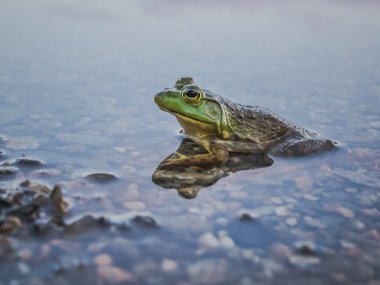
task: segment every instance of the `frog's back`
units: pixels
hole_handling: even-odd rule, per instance
[[[218,99],[225,110],[227,124],[230,132],[236,139],[253,141],[259,143],[267,142],[284,136],[297,127],[293,124],[285,119],[277,115],[265,108],[258,106],[244,105],[232,102],[222,97],[218,97]]]
[[[218,97],[225,111],[228,128],[230,129],[231,137],[226,139],[233,139],[241,141],[250,141],[258,144],[264,149],[270,150],[271,154],[279,156],[288,156],[301,155],[334,149],[335,145],[333,141],[319,137],[316,133],[311,132],[281,117],[265,108],[258,106],[243,105],[232,102],[222,97]],[[235,150],[244,150],[245,146],[239,145]]]

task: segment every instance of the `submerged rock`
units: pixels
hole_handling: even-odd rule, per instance
[[[90,174],[84,177],[91,182],[103,182],[101,183],[109,182],[117,180],[117,178],[115,175],[106,173],[92,173],[94,174]]]
[[[301,255],[316,255],[317,253],[316,245],[313,242],[309,241],[296,241],[294,245],[297,253]]]
[[[89,230],[101,228],[109,226],[109,222],[103,217],[97,218],[92,215],[86,215],[74,221],[69,224],[65,225],[65,229],[67,232],[75,234],[82,233]]]
[[[0,233],[10,233],[19,228],[22,226],[22,222],[18,217],[14,216],[8,216],[1,220],[0,221]]]
[[[15,165],[19,166],[20,167],[39,167],[43,166],[43,163],[40,161],[35,159],[21,158],[22,159],[17,159]]]
[[[244,213],[242,214],[241,214],[239,219],[241,220],[239,221],[245,222],[250,221],[254,221],[255,219],[248,213]]]
[[[156,221],[151,217],[147,216],[143,216],[137,215],[131,220],[135,223],[142,226],[150,228],[157,228],[159,227]]]
[[[136,281],[136,280],[135,276],[131,273],[130,272],[118,267],[109,265],[107,266],[99,266],[97,269],[97,273],[100,278],[101,279],[105,282],[113,284],[117,283],[121,283],[123,284],[132,282]]]
[[[68,206],[68,203],[63,200],[63,197],[61,188],[59,185],[55,185],[49,197],[52,204],[55,210],[56,210],[59,215],[65,214]]]
[[[1,165],[0,168],[0,180],[3,177],[12,176],[16,175],[18,173],[19,169],[15,167],[5,165]]]
[[[52,191],[45,185],[33,182],[29,180],[22,181],[18,187],[3,189],[0,192],[0,208],[1,212],[0,221],[0,231],[4,233],[9,233],[16,229],[21,227],[25,224],[33,224],[36,226],[29,229],[41,232],[41,229],[49,228],[48,224],[61,226],[64,224],[62,220],[63,219],[58,217],[66,213],[67,204],[63,199],[62,191],[59,186],[55,186]],[[41,216],[45,217],[45,222],[41,223],[38,219]],[[52,216],[50,219],[48,215]]]

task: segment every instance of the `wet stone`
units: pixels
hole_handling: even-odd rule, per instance
[[[63,200],[63,196],[61,188],[59,185],[55,185],[49,197],[51,202],[57,213],[61,215],[65,213],[68,207],[68,203]]]
[[[79,234],[90,230],[102,228],[107,227],[109,226],[109,222],[104,218],[103,217],[97,218],[91,215],[86,215],[69,224],[65,226],[65,230],[68,232],[75,234]]]
[[[17,159],[15,165],[16,165],[20,167],[39,167],[43,166],[43,163],[41,161],[33,159],[23,158],[21,159]]]
[[[99,266],[107,266],[112,265],[113,261],[111,256],[107,254],[103,253],[98,255],[94,258],[94,263]]]
[[[7,234],[12,232],[16,230],[22,226],[22,222],[18,217],[14,216],[9,216],[4,219],[5,220],[0,221],[0,233],[5,233]]]
[[[244,214],[241,214],[239,219],[241,220],[239,221],[246,222],[252,221],[251,222],[255,220],[251,215],[247,213],[242,213]]]
[[[46,186],[42,184],[31,182],[33,181],[28,180],[24,180],[24,181],[20,183],[20,187],[24,188],[23,191],[30,191],[40,193],[49,193],[50,191],[50,189]]]
[[[309,241],[297,241],[295,244],[295,248],[297,253],[301,255],[308,256],[312,255],[316,255],[316,246],[313,242]]]
[[[137,215],[131,220],[135,223],[144,227],[151,228],[157,228],[159,227],[157,223],[152,217],[146,216]]]
[[[40,178],[55,177],[60,175],[61,173],[61,171],[57,169],[44,169],[40,170],[35,170],[30,174],[35,178]]]
[[[12,176],[16,175],[18,172],[19,171],[18,168],[10,166],[6,166],[2,165],[4,166],[0,166],[0,180],[3,177]]]
[[[135,278],[133,274],[127,271],[115,266],[100,266],[97,268],[97,272],[100,278],[106,282],[108,282],[112,284],[115,283],[126,284],[124,283],[134,282],[136,278]]]
[[[218,239],[210,232],[209,232],[200,236],[198,240],[198,243],[201,249],[206,250],[217,248],[220,246],[220,243]]]
[[[178,263],[174,260],[166,258],[162,260],[161,265],[161,269],[166,272],[172,272],[177,270],[178,268]]]
[[[117,178],[115,175],[106,173],[92,173],[94,174],[90,174],[84,177],[86,178],[86,179],[92,182],[104,183],[111,182],[117,180]]]

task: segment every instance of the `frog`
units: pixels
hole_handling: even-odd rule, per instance
[[[274,156],[301,156],[334,149],[337,142],[321,137],[315,133],[297,125],[264,107],[253,105],[245,105],[237,103],[216,94],[195,84],[192,77],[185,76],[178,79],[173,87],[165,89],[154,96],[154,100],[160,109],[174,115],[182,128],[184,135],[205,149],[206,153],[189,156],[178,153],[172,158],[165,161],[165,165],[178,165],[183,166],[212,164],[219,165],[227,163],[231,153],[264,153]]]

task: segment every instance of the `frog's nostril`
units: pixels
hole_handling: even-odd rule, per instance
[[[154,98],[155,103],[159,104],[159,103],[164,101],[164,99],[162,95],[161,94],[157,94]]]

